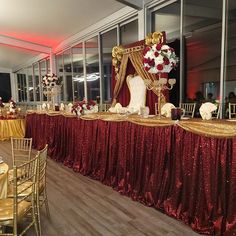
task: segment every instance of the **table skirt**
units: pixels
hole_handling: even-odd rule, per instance
[[[47,142],[49,146],[49,156],[80,173],[88,176],[114,188],[121,193],[147,205],[155,208],[170,216],[182,221],[199,233],[215,235],[233,235],[236,231],[236,138],[221,138],[204,136],[188,131],[177,125],[160,126],[154,127],[140,125],[126,121],[118,122],[99,120],[85,120],[74,117],[70,118],[59,115],[53,116],[34,114],[28,114],[26,120],[26,137],[33,137],[33,146],[38,149],[42,149]]]

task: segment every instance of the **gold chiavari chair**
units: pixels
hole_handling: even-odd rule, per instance
[[[186,117],[190,117],[193,118],[195,113],[196,103],[181,103],[180,102],[179,107],[184,109],[185,111],[185,115]]]
[[[236,118],[236,103],[229,103],[229,108],[228,106],[229,114],[229,119],[231,119]]]
[[[12,157],[13,161],[13,165],[16,165],[24,163],[25,161],[29,161],[31,156],[32,144],[32,138],[13,138],[12,136],[11,141]]]
[[[30,160],[31,159],[32,143],[32,138],[13,138],[12,136],[11,140],[11,144],[12,160],[13,166],[22,164]],[[9,182],[12,182],[13,178],[13,170],[9,170],[8,179],[9,177]]]
[[[38,176],[36,192],[36,201],[37,213],[37,217],[39,228],[40,236],[41,234],[41,227],[40,212],[40,208],[44,205],[45,205],[47,216],[50,217],[50,213],[49,208],[47,194],[46,182],[46,178],[47,158],[47,154],[48,146],[46,143],[46,145],[42,150],[38,151],[37,156],[38,154],[39,158],[37,170],[38,174],[36,175]]]
[[[37,176],[38,156],[29,161],[25,163],[18,166],[14,165],[13,168],[13,198],[0,199],[0,226],[4,227],[9,226],[13,228],[12,233],[0,233],[0,235],[4,235],[21,236],[23,235],[34,225],[37,236],[39,235],[39,231],[36,216],[36,186]],[[21,227],[24,226],[20,233],[18,227],[20,222],[21,222],[27,218],[27,219]],[[19,173],[26,173],[23,175],[19,175]],[[25,183],[28,182],[27,186]],[[22,197],[22,192],[24,194]],[[30,215],[31,221],[29,218]]]
[[[215,105],[217,106],[217,110],[213,111],[212,113],[212,117],[218,119],[220,118],[221,105],[222,104],[218,103]]]

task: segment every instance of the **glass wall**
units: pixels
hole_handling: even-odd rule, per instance
[[[11,88],[10,73],[0,73],[0,85],[1,83],[0,90],[0,97],[2,97],[3,102],[8,102],[11,97]]]
[[[17,82],[18,94],[18,98],[20,102],[27,102],[27,92],[26,79],[26,75],[24,69],[23,69],[17,72]]]
[[[33,76],[35,88],[35,97],[36,101],[40,101],[40,86],[41,86],[40,82],[40,78],[39,63],[35,63],[34,65],[33,63]]]
[[[63,53],[64,67],[64,78],[65,84],[64,82],[65,90],[65,101],[73,101],[72,81],[72,66],[71,61],[72,63],[71,56],[71,49],[67,50]]]
[[[63,59],[63,54],[59,54],[57,55],[56,56],[56,71],[58,72],[56,72],[58,79],[60,79],[62,81],[61,88],[61,100],[64,100],[64,85],[65,83],[64,78],[64,74]]]
[[[151,27],[153,32],[157,31],[158,32],[165,32],[166,36],[167,44],[174,49],[177,56],[180,57],[180,11],[181,7],[180,5],[180,1],[179,1],[175,3],[172,3],[164,7],[158,7],[158,6],[152,9],[151,15],[152,23]],[[179,102],[180,96],[179,97],[180,83],[179,65],[176,70],[172,70],[169,74],[169,78],[174,78],[176,79],[176,83],[173,88],[170,92],[169,95],[169,102],[173,103],[177,107]],[[178,59],[182,60],[181,58]]]
[[[47,74],[50,74],[51,73],[50,68],[50,59],[48,57],[46,60],[47,70]]]
[[[86,56],[85,54],[86,62],[86,74],[87,94],[87,99],[90,100],[96,100],[96,96],[100,96],[100,82],[99,65],[99,61],[98,42],[98,37],[96,36],[86,41],[85,44]]]
[[[112,99],[112,66],[111,64],[112,60],[111,56],[113,47],[119,43],[124,45],[138,41],[138,18],[134,18],[120,24],[113,25],[115,28],[103,33],[98,33],[93,37],[85,41],[80,42],[71,48],[61,52],[56,55],[56,73],[58,77],[62,82],[61,91],[61,101],[71,101],[82,100],[85,98],[88,100],[96,100],[97,96],[103,95],[103,102],[110,103]],[[50,62],[49,58],[44,59],[44,60],[34,63],[32,67],[27,67],[27,80],[28,84],[27,88],[29,96],[29,101],[45,101],[47,100],[43,93],[41,85],[42,76],[50,73]],[[118,29],[120,33],[118,37]]]
[[[28,89],[29,101],[34,101],[34,92],[33,77],[33,71],[32,66],[28,67],[27,68],[28,84]]]
[[[39,62],[40,70],[40,76],[41,74],[40,79],[40,84],[42,80],[42,77],[46,75],[47,73],[47,67],[46,60],[43,60]],[[42,94],[43,100],[44,101],[48,100],[47,99],[45,95],[41,92],[43,95]]]
[[[221,50],[222,20],[222,0],[217,0],[213,1],[207,0],[196,1],[190,0],[184,0],[184,20],[183,18],[184,26],[183,31],[185,55],[186,55],[185,64],[186,75],[185,80],[185,96],[187,100],[194,100],[198,102],[207,101],[210,93],[213,95],[211,99],[219,100],[220,90],[220,72]]]
[[[227,14],[228,12],[227,33],[227,47],[226,74],[226,78],[224,86],[224,95],[225,93],[224,99],[226,106],[224,110],[225,111],[227,110],[228,106],[228,102],[236,102],[236,50],[236,33],[235,29],[236,25],[236,20],[234,12],[236,11],[236,4],[235,0],[228,0],[228,7]]]
[[[82,43],[80,43],[78,44],[72,48],[72,59],[73,77],[74,96],[74,100],[77,101],[81,101],[85,97],[84,88],[84,79],[83,60],[83,47]]]
[[[112,98],[112,71],[111,73],[112,67],[112,48],[117,45],[117,30],[116,28],[112,30],[105,33],[101,35],[102,55],[102,62],[103,70],[102,77],[103,95],[103,99],[105,103],[110,103]]]
[[[121,25],[120,29],[121,45],[125,45],[138,41],[138,21],[137,19],[135,20],[130,22],[126,24]]]

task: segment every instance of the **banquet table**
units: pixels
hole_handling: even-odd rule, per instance
[[[75,171],[88,176],[112,187],[117,191],[135,200],[159,210],[170,216],[182,221],[197,232],[212,235],[233,235],[236,231],[236,122],[223,121],[205,121],[194,119],[179,121],[173,121],[169,119],[159,119],[152,117],[147,119],[136,116],[125,116],[114,114],[93,114],[77,117],[71,115],[56,113],[42,113],[32,112],[26,116],[26,137],[33,137],[33,148],[40,149],[44,147],[47,142],[49,146],[48,153],[51,158],[71,168]]]
[[[0,141],[6,140],[11,138],[9,137],[12,137],[23,138],[25,135],[25,119],[0,119]]]
[[[7,194],[8,178],[8,169],[9,169],[7,164],[5,163],[0,163],[0,199],[6,198]]]

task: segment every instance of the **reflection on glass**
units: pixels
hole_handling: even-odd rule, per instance
[[[138,20],[135,20],[131,22],[121,26],[120,28],[121,42],[122,45],[125,45],[138,41]]]
[[[71,59],[71,55],[70,50],[68,50],[63,53],[64,67],[65,83],[66,92],[65,96],[66,96],[65,100],[67,101],[71,101],[73,100],[72,83],[72,76]]]
[[[36,101],[40,101],[40,92],[39,85],[40,87],[39,80],[39,74],[40,76],[39,71],[39,64],[37,63],[33,65],[34,75],[35,87],[35,91]]]
[[[34,94],[33,81],[33,71],[32,66],[27,68],[28,82],[28,89],[29,97],[29,101],[34,101],[34,97],[33,92]]]
[[[86,71],[87,77],[86,75],[87,85],[87,94],[88,100],[96,100],[96,96],[100,96],[100,84],[99,67],[99,63],[98,44],[98,37],[94,36],[96,37],[91,38],[90,40],[86,41],[85,45],[86,51]],[[84,79],[82,78],[81,78],[82,80]]]
[[[26,78],[26,74],[25,74],[23,69],[18,72],[17,73],[17,78],[18,96],[19,102],[26,102],[27,100],[27,93]]]
[[[47,73],[47,69],[46,60],[42,60],[41,62],[40,60],[40,67],[41,75],[42,77],[46,75]],[[47,101],[47,99],[45,95],[43,93],[43,101]],[[40,83],[41,83],[42,79],[41,77]]]
[[[47,72],[47,74],[50,74],[50,59],[48,57],[46,60]]]
[[[111,87],[112,81],[112,75],[111,71],[112,65],[112,48],[117,45],[117,31],[118,30],[114,29],[110,31],[101,35],[102,45],[102,56],[103,62],[102,60],[103,70],[103,78],[102,82],[103,86],[103,96],[104,102],[109,103],[111,102],[111,95],[112,85]]]
[[[63,54],[60,54],[56,55],[56,60],[57,74],[56,72],[58,79],[62,81],[61,86],[61,100],[65,101],[64,100],[64,92],[63,94],[64,88],[64,83],[63,76],[64,72],[63,67]]]
[[[83,67],[83,54],[82,43],[80,43],[72,48],[72,56],[73,72],[73,76],[74,94],[74,100],[79,101],[83,100],[84,96],[85,98],[84,89],[84,80],[82,79],[84,74]]]
[[[172,3],[164,7],[152,12],[152,32],[165,32],[166,36],[167,44],[174,49],[177,56],[180,57],[180,50],[179,52],[180,44],[180,1],[179,1],[175,3]],[[169,102],[173,103],[177,107],[179,103],[179,88],[180,84],[179,73],[179,65],[176,70],[172,70],[169,74],[169,78],[174,78],[176,79],[176,83],[173,88],[169,94]]]
[[[226,79],[224,88],[225,88],[224,94],[225,102],[225,106],[224,111],[226,111],[228,107],[228,103],[231,102],[235,103],[236,101],[236,65],[235,61],[236,55],[236,40],[235,42],[236,33],[235,29],[236,23],[235,13],[236,9],[236,4],[235,0],[229,0],[228,3],[228,10],[227,35],[227,54],[226,75]],[[228,114],[226,114],[227,116],[228,118]]]
[[[219,99],[219,91],[221,51],[222,11],[222,1],[220,0],[213,1],[209,0],[204,1],[200,1],[196,4],[191,0],[185,0],[184,13],[184,28],[183,30],[185,38],[186,60],[186,89],[185,94],[186,100],[193,100],[196,96],[196,92],[200,91],[206,99],[209,92],[212,93],[214,99]]]

